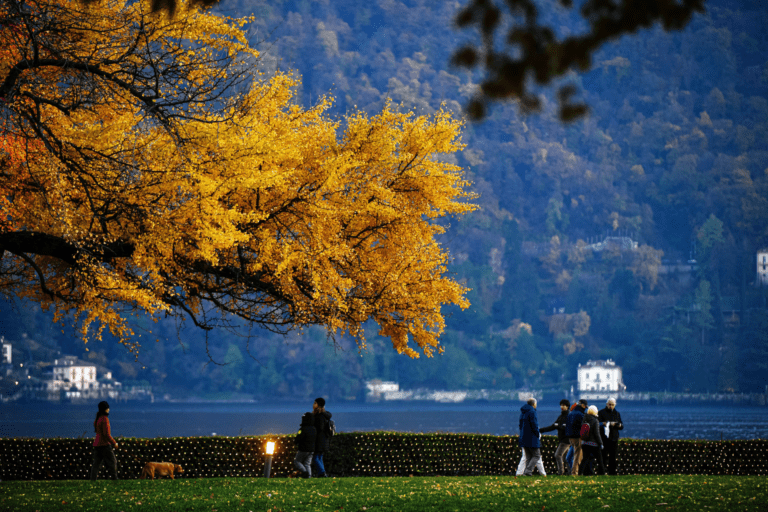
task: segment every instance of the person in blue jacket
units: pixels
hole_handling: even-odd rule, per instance
[[[569,413],[566,419],[566,434],[573,449],[573,462],[571,470],[571,475],[576,476],[579,474],[579,466],[582,460],[582,453],[581,446],[580,431],[583,420],[588,404],[585,399],[580,399],[573,410]]]
[[[540,446],[540,434],[536,410],[537,402],[535,398],[530,398],[522,408],[519,423],[519,445],[522,449],[526,458],[527,462],[523,475],[528,476],[532,476],[533,471],[541,457]]]

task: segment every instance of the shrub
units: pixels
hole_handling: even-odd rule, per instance
[[[394,432],[355,432],[338,434],[331,439],[330,451],[324,456],[328,473],[339,476],[505,475],[514,473],[521,454],[516,437],[473,434],[418,434]],[[293,434],[252,437],[120,438],[117,453],[120,478],[138,478],[146,461],[171,462],[184,466],[183,478],[233,477],[257,477],[264,473],[266,440],[277,442],[272,465],[272,476],[283,477],[292,471],[296,450]],[[619,450],[619,473],[624,474],[643,474],[768,475],[768,440],[734,441],[646,440],[621,439]],[[0,440],[0,480],[88,479],[91,466],[93,448],[91,439],[54,438],[50,439],[4,438]],[[553,436],[545,436],[541,441],[546,472],[556,473],[554,455],[558,440]],[[100,478],[107,476],[103,468]]]

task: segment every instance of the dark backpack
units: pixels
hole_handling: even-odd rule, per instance
[[[580,431],[580,439],[584,441],[588,440],[590,436],[590,426],[587,422],[583,422]]]
[[[336,429],[335,422],[331,419],[330,418],[326,424],[325,431],[325,433],[327,437],[333,437],[336,433]]]

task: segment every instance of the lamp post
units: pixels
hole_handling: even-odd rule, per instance
[[[268,441],[266,445],[266,457],[264,475],[265,478],[269,478],[270,476],[272,462],[274,451],[275,445],[275,441]]]

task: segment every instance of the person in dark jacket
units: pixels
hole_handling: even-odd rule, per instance
[[[541,433],[553,431],[557,430],[558,439],[559,443],[555,453],[555,457],[559,475],[564,475],[567,467],[566,454],[570,446],[569,438],[565,435],[567,417],[569,413],[570,403],[567,399],[560,400],[561,413],[552,425],[544,428],[540,429]]]
[[[94,427],[96,434],[94,444],[93,462],[90,474],[90,480],[95,481],[100,470],[103,464],[106,464],[107,470],[113,480],[118,480],[117,469],[117,461],[113,449],[117,449],[118,443],[111,437],[111,429],[108,417],[110,408],[106,401],[103,401],[98,404],[98,411],[94,423]]]
[[[589,407],[586,414],[584,415],[583,424],[589,425],[589,433],[587,439],[582,439],[582,450],[583,456],[579,471],[582,475],[592,475],[597,473],[593,467],[593,463],[596,459],[601,474],[605,475],[605,471],[601,451],[601,447],[600,425],[598,419],[598,411],[595,405]]]
[[[532,476],[533,471],[541,458],[540,447],[540,434],[536,412],[537,402],[535,398],[530,398],[522,408],[519,421],[519,445],[522,449],[527,461],[523,475],[528,476]]]
[[[310,478],[312,473],[311,470],[313,454],[315,449],[316,441],[316,431],[314,414],[310,412],[306,412],[302,417],[300,429],[296,437],[297,447],[297,453],[294,462],[297,472],[290,476],[301,476],[304,478]]]
[[[617,464],[618,442],[620,436],[619,431],[623,429],[623,424],[620,413],[615,408],[616,400],[612,398],[607,400],[606,407],[598,412],[598,418],[603,427],[601,430],[601,434],[603,445],[603,458],[607,468],[607,474],[612,475],[617,475]],[[606,431],[609,433],[606,437]]]
[[[325,453],[328,449],[329,443],[328,439],[329,421],[332,417],[331,413],[325,410],[325,400],[321,397],[316,399],[313,405],[313,410],[316,432],[316,440],[312,463],[316,471],[316,477],[325,477],[326,475],[323,458]]]
[[[570,444],[573,448],[573,462],[570,474],[574,476],[578,475],[579,467],[582,459],[582,455],[580,435],[580,431],[585,412],[588,404],[586,400],[580,399],[573,410],[569,413],[566,419],[566,435],[569,439]]]

